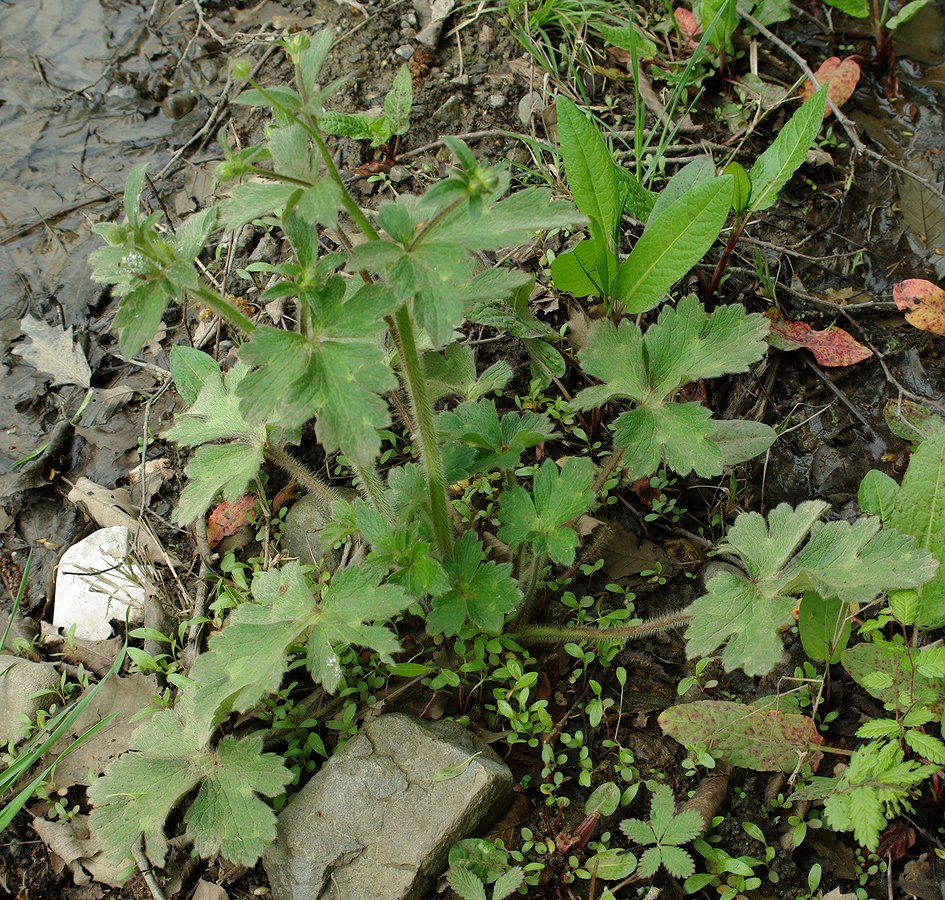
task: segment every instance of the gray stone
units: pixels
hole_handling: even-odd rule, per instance
[[[487,98],[486,102],[488,106],[493,109],[498,109],[504,107],[508,101],[506,95],[499,93],[492,93]]]
[[[320,548],[321,534],[325,526],[331,519],[331,509],[323,499],[314,494],[308,494],[293,504],[286,516],[282,547],[290,557],[297,558],[304,565],[311,565],[321,562],[327,569],[334,570],[340,562],[338,554],[331,551],[322,555]],[[350,488],[341,488],[336,490],[341,499],[352,501],[359,496],[358,492]]]
[[[511,799],[512,773],[492,751],[455,723],[423,721],[397,713],[378,717],[341,748],[279,815],[276,841],[264,858],[264,867],[270,879],[274,900],[422,900],[447,864],[448,851],[455,841],[481,833],[503,813]],[[448,768],[450,777],[433,780]]]
[[[457,94],[453,94],[437,108],[433,114],[434,120],[449,123],[454,123],[459,117],[461,113],[461,97]]]
[[[402,44],[396,48],[395,53],[396,55],[405,60],[409,60],[412,56],[414,52],[414,47],[410,44]]]
[[[0,654],[0,745],[19,738],[23,732],[25,725],[20,716],[26,715],[32,721],[38,711],[49,706],[52,701],[51,696],[34,697],[37,692],[57,688],[61,679],[53,664],[34,662],[6,654]]]

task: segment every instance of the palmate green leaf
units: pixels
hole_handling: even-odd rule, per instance
[[[184,821],[197,850],[208,857],[220,853],[233,862],[253,866],[275,837],[275,814],[257,795],[272,797],[280,795],[293,777],[276,754],[264,753],[261,733],[239,739],[227,735],[216,748],[210,747],[193,714],[199,688],[190,685],[180,693],[176,707],[156,712],[132,737],[131,750],[109,765],[102,777],[91,783],[88,793],[93,806],[89,825],[111,860],[125,859],[138,837],[143,834],[148,858],[163,866],[169,844],[164,829],[167,818],[196,786],[200,788]]]
[[[822,124],[827,97],[827,87],[823,86],[802,105],[778,133],[770,147],[759,156],[749,173],[751,192],[749,199],[750,212],[759,212],[769,208],[774,204],[782,188],[803,162]]]
[[[462,344],[451,344],[441,353],[430,351],[423,356],[423,363],[429,392],[433,401],[445,396],[454,396],[466,401],[476,401],[487,394],[502,390],[512,378],[513,372],[511,366],[503,360],[496,362],[477,377],[475,353],[472,348]]]
[[[440,595],[450,587],[444,569],[434,556],[428,528],[424,529],[425,523],[418,517],[409,518],[399,517],[395,526],[372,506],[363,500],[358,500],[352,505],[357,529],[371,546],[366,562],[380,565],[388,572],[387,583],[401,585],[411,596],[419,599],[427,595]]]
[[[710,656],[723,644],[722,662],[726,672],[740,667],[749,675],[759,675],[769,672],[782,656],[783,646],[780,633],[790,625],[796,601],[794,597],[779,594],[772,585],[756,585],[732,573],[722,572],[709,581],[706,594],[696,600],[689,608],[691,620],[686,632],[687,655],[691,658]]]
[[[724,224],[731,206],[733,183],[731,176],[719,176],[709,181],[692,187],[657,217],[651,213],[643,234],[618,271],[612,293],[623,305],[626,312],[634,314],[645,312],[657,305],[669,289],[686,275],[705,254],[717,238]]]
[[[532,495],[517,484],[502,494],[499,518],[501,526],[497,535],[514,550],[526,543],[531,544],[535,554],[548,556],[559,565],[570,565],[574,560],[579,540],[576,532],[566,524],[586,512],[594,500],[592,488],[594,477],[593,464],[586,458],[568,458],[560,471],[553,461],[546,460],[535,475]]]
[[[457,635],[467,621],[483,631],[494,634],[500,631],[507,615],[515,609],[521,597],[521,593],[516,583],[511,577],[511,564],[498,564],[493,561],[486,561],[484,549],[473,531],[467,531],[456,541],[452,558],[444,563],[453,588],[444,595],[433,600],[433,611],[428,615],[426,627],[429,634]]]
[[[224,445],[207,445],[199,447],[185,467],[188,482],[180,496],[176,516],[178,524],[185,526],[196,520],[209,509],[217,495],[222,494],[225,500],[232,502],[244,495],[263,464],[264,458],[262,444],[246,444],[238,442]]]
[[[485,207],[475,223],[471,223],[466,204],[462,205],[428,233],[439,242],[459,244],[469,251],[488,251],[520,246],[530,240],[536,232],[583,224],[587,221],[570,202],[554,200],[550,191],[544,188],[530,187],[491,203]]]
[[[846,602],[869,602],[885,591],[919,587],[932,577],[938,567],[934,558],[924,550],[916,548],[914,540],[910,536],[891,530],[880,531],[881,521],[874,517],[863,517],[853,522],[837,521],[826,523],[818,522],[813,526],[809,541],[783,571],[784,584],[792,592],[810,587],[824,596],[835,596]]]
[[[945,430],[939,430],[924,440],[913,454],[889,516],[889,526],[914,537],[918,546],[930,552],[939,562],[938,572],[920,590],[918,600],[919,610],[914,621],[922,628],[937,628],[945,624]]]
[[[248,419],[296,428],[316,415],[315,434],[329,453],[340,449],[355,462],[370,463],[381,447],[377,429],[390,423],[389,410],[382,394],[396,386],[396,378],[385,357],[383,339],[386,329],[383,317],[392,311],[397,302],[381,285],[366,285],[345,299],[343,280],[331,277],[311,307],[309,336],[260,326],[240,351],[241,360],[256,367],[239,386],[240,408]]]
[[[669,401],[673,394],[684,385],[701,378],[711,378],[729,372],[744,371],[765,352],[764,337],[769,326],[764,317],[746,314],[741,306],[722,307],[708,315],[695,297],[684,298],[675,310],[666,307],[644,336],[637,326],[624,318],[617,329],[609,320],[595,323],[579,356],[585,371],[605,383],[579,391],[572,404],[579,409],[595,408],[614,398],[633,400],[639,407],[618,417],[613,427],[616,444],[627,449],[624,463],[636,478],[658,469],[664,457],[668,466],[684,474],[694,470],[706,477],[721,473],[724,463],[756,447],[762,450],[770,434],[748,425],[747,436],[726,445],[726,430],[732,435],[732,428],[712,421],[710,412],[697,403],[676,404]],[[713,434],[721,434],[722,444],[713,441]]]
[[[464,900],[488,900],[484,884],[473,871],[464,867],[451,867],[447,876],[447,880],[451,888]]]
[[[220,223],[226,230],[233,230],[242,225],[282,209],[299,189],[296,185],[255,180],[235,186],[229,198],[221,202],[218,207]]]
[[[621,200],[613,155],[596,127],[574,103],[565,97],[559,96],[556,101],[559,138],[568,185],[577,208],[590,219],[593,234],[604,252],[615,253],[614,240],[623,205]]]
[[[557,435],[548,417],[535,412],[515,413],[506,413],[499,417],[495,402],[490,399],[483,399],[476,402],[463,403],[453,411],[441,413],[436,420],[438,431],[445,442],[461,442],[475,449],[475,453],[469,460],[470,469],[467,474],[496,469],[513,468],[518,465],[525,450],[540,444]]]
[[[697,402],[663,404],[654,409],[642,407],[620,415],[613,424],[614,444],[627,449],[622,464],[627,470],[629,478],[635,479],[653,472],[665,462],[668,467],[684,475],[694,471],[705,478],[720,474],[723,468],[723,459],[720,447],[710,439],[716,424],[712,419],[710,411]]]
[[[846,603],[871,601],[885,590],[914,587],[928,580],[935,568],[929,553],[916,548],[912,539],[893,531],[880,531],[879,519],[868,517],[852,522],[819,523],[828,506],[821,501],[807,501],[794,509],[782,503],[769,514],[767,525],[759,513],[740,513],[719,550],[740,555],[749,577],[723,572],[707,583],[708,593],[690,605],[691,622],[687,630],[687,651],[692,657],[709,655],[728,640],[722,658],[726,671],[739,667],[754,676],[771,670],[782,653],[779,633],[789,624],[796,596],[810,589]]]

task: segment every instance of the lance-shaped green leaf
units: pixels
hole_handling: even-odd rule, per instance
[[[436,420],[439,433],[445,442],[460,442],[474,448],[475,452],[469,459],[470,470],[467,474],[486,470],[512,468],[518,465],[525,450],[540,444],[556,435],[552,424],[546,416],[532,412],[516,413],[508,412],[499,417],[495,402],[489,398],[474,402],[463,403],[453,411],[440,414]]]
[[[630,399],[639,407],[618,417],[613,426],[615,443],[628,451],[624,461],[634,479],[657,469],[665,457],[667,465],[684,474],[694,470],[705,477],[721,473],[723,464],[733,456],[730,445],[723,454],[726,435],[706,409],[695,403],[678,404],[670,401],[679,388],[698,379],[716,377],[724,373],[744,371],[765,353],[764,339],[769,323],[760,315],[746,315],[742,306],[721,307],[709,315],[694,296],[683,298],[677,309],[665,308],[645,336],[637,326],[624,318],[617,329],[610,321],[594,323],[586,346],[579,355],[585,371],[605,383],[582,390],[572,402],[579,409],[595,408],[613,399]],[[761,435],[752,431],[753,442],[738,450],[763,449]]]
[[[163,866],[169,845],[164,822],[194,788],[200,787],[183,821],[199,853],[207,858],[219,854],[234,862],[252,867],[275,838],[276,819],[272,809],[258,796],[277,797],[293,779],[278,755],[264,752],[261,732],[242,738],[227,735],[211,748],[193,713],[200,688],[190,684],[181,691],[175,708],[157,712],[133,734],[130,750],[107,767],[105,774],[90,785],[88,793],[93,806],[89,823],[110,859],[117,861],[127,856],[140,835],[144,835],[148,858]]]
[[[511,577],[511,564],[486,561],[484,549],[473,531],[467,531],[456,541],[452,558],[446,561],[445,565],[452,587],[447,593],[433,600],[433,609],[427,619],[427,630],[432,634],[456,635],[467,622],[488,633],[499,633],[507,615],[515,609],[521,597],[521,593],[516,583]]]
[[[559,565],[570,565],[574,560],[579,539],[574,529],[567,524],[585,512],[595,500],[591,489],[594,479],[593,465],[588,458],[568,458],[560,471],[554,461],[546,460],[535,475],[531,494],[516,484],[502,495],[499,518],[501,523],[498,536],[514,550],[526,543],[531,544],[535,554],[548,556]]]
[[[413,101],[412,79],[408,67],[405,63],[399,70],[393,81],[391,89],[385,98],[383,106],[384,114],[388,121],[393,134],[400,135],[406,133],[409,127],[409,117]]]
[[[912,456],[900,489],[896,494],[889,520],[889,526],[914,537],[919,546],[931,552],[940,564],[936,575],[921,588],[918,601],[919,608],[915,621],[922,628],[937,628],[945,623],[945,429],[940,429],[924,440]]]
[[[591,238],[580,242],[572,249],[559,255],[553,260],[551,270],[555,288],[570,293],[575,297],[596,296],[601,297],[606,296],[612,275],[607,268],[602,269],[599,264],[603,252],[598,238]]]
[[[865,513],[877,516],[888,526],[900,487],[898,483],[887,474],[877,470],[871,470],[866,473],[859,486],[857,502],[861,510]]]
[[[783,503],[770,513],[767,524],[758,513],[740,514],[719,550],[740,556],[749,575],[721,572],[707,583],[708,593],[689,606],[691,618],[686,637],[689,656],[708,656],[725,643],[722,659],[726,671],[739,667],[752,676],[771,671],[782,652],[780,633],[790,624],[797,596],[810,589],[845,602],[869,602],[885,590],[912,587],[925,582],[934,573],[934,562],[927,552],[916,548],[912,539],[892,531],[879,531],[879,520],[867,517],[854,522],[819,522],[827,507],[823,502],[807,501],[794,509]]]
[[[731,205],[733,185],[732,176],[719,176],[708,182],[696,184],[658,215],[651,214],[643,234],[619,269],[613,288],[613,296],[622,303],[627,312],[637,314],[655,307],[670,288],[687,274],[694,264],[699,262],[717,238],[725,222]]]
[[[803,162],[821,126],[827,98],[827,87],[823,86],[802,105],[778,133],[771,145],[758,158],[749,173],[751,188],[748,207],[753,212],[763,211],[774,204],[781,189]]]
[[[347,298],[341,278],[331,278],[310,307],[308,335],[264,327],[256,328],[252,337],[240,350],[241,359],[257,368],[240,384],[241,411],[250,419],[296,428],[315,416],[315,434],[328,452],[341,449],[349,458],[360,463],[371,463],[381,446],[377,429],[390,423],[389,410],[382,394],[396,386],[396,379],[383,350],[384,316],[391,312],[396,302],[380,285],[366,285]]]

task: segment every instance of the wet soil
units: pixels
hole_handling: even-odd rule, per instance
[[[510,161],[521,181],[555,177],[551,155],[534,152],[506,132],[554,141],[554,119],[544,112],[554,81],[532,64],[497,15],[468,7],[454,15],[435,51],[418,50],[415,33],[423,25],[410,2],[315,0],[303,3],[203,4],[114,0],[16,0],[0,4],[0,288],[0,525],[8,589],[28,547],[36,554],[27,607],[36,618],[50,617],[53,569],[60,553],[92,527],[64,496],[80,475],[111,488],[128,486],[129,471],[142,460],[166,459],[173,473],[147,509],[150,523],[185,564],[180,576],[192,580],[196,568],[192,537],[169,524],[182,476],[175,452],[160,439],[176,409],[173,391],[162,391],[170,346],[199,337],[222,357],[229,350],[225,335],[206,330],[193,310],[168,314],[165,329],[134,364],[121,358],[110,326],[116,307],[90,280],[86,256],[98,244],[90,225],[117,216],[125,177],[134,163],[150,162],[152,203],[175,219],[202,207],[212,196],[216,129],[227,126],[231,140],[253,141],[266,120],[229,104],[228,59],[237,53],[260,63],[260,80],[275,81],[285,72],[271,41],[282,31],[333,27],[340,37],[325,74],[352,78],[330,105],[339,110],[366,110],[381,104],[396,68],[409,59],[416,89],[411,128],[390,158],[350,141],[337,141],[339,164],[365,206],[393,191],[421,191],[449,162],[437,139],[444,133],[465,135],[477,154],[491,161]],[[883,411],[907,390],[938,404],[945,380],[940,338],[906,327],[891,301],[891,283],[906,277],[945,278],[942,105],[945,92],[945,10],[933,3],[901,31],[893,64],[870,66],[870,43],[862,34],[832,34],[810,10],[778,31],[805,59],[818,61],[844,48],[860,54],[865,76],[847,111],[867,143],[928,182],[923,185],[872,159],[851,153],[848,139],[835,123],[816,164],[804,166],[770,214],[750,226],[732,261],[723,299],[761,311],[771,304],[757,273],[759,256],[768,262],[781,315],[819,327],[836,321],[877,355],[853,368],[821,369],[805,353],[774,352],[753,378],[712,386],[707,402],[728,415],[760,415],[785,431],[765,462],[744,468],[731,483],[708,486],[683,481],[667,489],[683,511],[678,523],[644,523],[651,496],[630,492],[621,499],[620,523],[673,560],[672,538],[704,529],[711,516],[817,498],[831,502],[834,515],[852,515],[858,482],[871,467],[896,475],[908,459],[908,445],[889,431]],[[770,868],[777,875],[750,896],[800,897],[812,862],[823,865],[827,887],[867,884],[871,896],[886,896],[885,882],[870,880],[848,841],[823,830],[793,853],[782,848],[787,814],[762,813],[758,797],[779,793],[770,780],[741,771],[732,782],[721,840],[730,854],[760,856],[764,848],[737,828],[741,820],[755,821],[778,852]],[[682,795],[690,786],[681,771],[682,750],[655,728],[655,712],[673,702],[677,678],[690,672],[680,637],[640,645],[624,659],[635,688],[623,701],[636,726],[627,736],[643,778],[661,775]],[[151,897],[140,875],[121,889],[72,882],[21,815],[0,841],[0,896],[30,898]],[[22,340],[21,322],[27,314],[72,331],[91,367],[95,402],[76,419],[85,388],[52,380],[10,351]],[[739,159],[750,164],[784,120],[777,112],[752,133],[729,133],[716,111],[733,96],[732,82],[749,71],[747,52],[729,63],[723,77],[709,77],[690,141],[738,147]],[[543,681],[558,717],[569,715],[587,688],[569,679],[574,660],[557,650],[540,658]],[[632,94],[625,83],[588,74],[582,83],[607,123],[619,129],[633,114]],[[233,896],[250,896],[265,883],[265,875],[199,867],[183,874],[179,896],[189,898],[199,877],[226,883]],[[657,588],[635,577],[639,613],[678,607],[690,589],[682,577]],[[551,841],[580,825],[576,812],[556,820],[531,790],[521,820]],[[234,250],[234,265],[275,258],[281,248],[261,230],[245,228]],[[798,74],[775,48],[759,40],[759,71],[773,82],[790,86]],[[557,328],[576,313],[572,300],[536,294],[536,310]],[[760,687],[745,677],[717,675],[710,697],[755,697]],[[563,859],[533,896],[587,896],[587,883],[565,886]],[[517,776],[533,783],[542,766],[534,753],[515,748],[507,757]],[[558,236],[522,255],[523,264],[539,269],[541,253],[563,247]],[[681,896],[679,884],[657,875],[663,897]],[[485,350],[521,359],[520,348],[510,342]],[[929,811],[920,809],[918,834],[936,829]],[[259,291],[234,279],[233,284],[252,306]],[[594,734],[590,724],[571,714],[566,727]],[[904,860],[931,848],[922,836]],[[45,444],[45,451],[18,466],[17,461]],[[588,793],[573,787],[574,810]],[[696,570],[683,559],[672,571]],[[617,833],[616,820],[600,828]]]

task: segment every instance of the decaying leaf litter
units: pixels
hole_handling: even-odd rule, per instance
[[[713,408],[725,408],[726,417],[745,415],[744,408],[755,402],[758,413],[770,417],[776,409],[788,428],[801,424],[775,445],[767,471],[754,471],[721,504],[772,509],[778,500],[801,501],[824,497],[839,508],[853,496],[862,471],[881,464],[883,455],[905,459],[903,442],[891,437],[882,416],[901,418],[901,401],[939,397],[936,362],[927,351],[935,345],[907,331],[898,317],[885,323],[880,317],[892,308],[892,282],[907,274],[936,277],[920,260],[923,249],[935,267],[935,215],[925,215],[921,231],[910,222],[908,234],[874,189],[873,179],[896,189],[883,166],[858,166],[853,186],[844,194],[845,159],[840,149],[826,148],[840,164],[837,170],[805,169],[814,184],[806,189],[800,185],[783,196],[777,219],[750,235],[748,244],[779,272],[773,287],[789,322],[805,321],[822,331],[841,326],[881,358],[833,373],[779,356],[769,359],[767,371],[759,373],[766,396],[750,385],[746,405],[736,384],[729,397],[711,396]],[[62,476],[74,481],[83,475],[108,488],[124,485],[137,460],[139,436],[150,461],[165,458],[172,472],[176,461],[160,438],[172,422],[173,392],[160,393],[169,345],[186,339],[182,323],[168,322],[168,334],[145,351],[146,367],[133,369],[116,356],[104,357],[105,347],[116,348],[103,328],[94,329],[88,356],[96,391],[90,404],[83,404],[87,383],[69,328],[81,331],[88,325],[82,312],[53,318],[45,306],[28,306],[32,317],[47,322],[45,331],[24,323],[22,333],[31,337],[17,343],[16,371],[33,385],[67,385],[51,397],[55,403],[42,409],[38,421],[45,425],[30,447],[7,448],[11,462],[38,450],[36,457],[9,469],[4,484],[9,500],[6,515],[14,520],[4,539],[7,552],[38,546],[47,560],[37,568],[40,578],[31,584],[30,610],[40,616],[49,613],[42,605],[48,590],[43,576],[61,548],[82,536],[86,524],[62,502]],[[421,149],[437,140],[439,131],[483,131],[483,116],[495,117],[495,125],[543,135],[549,123],[530,116],[520,120],[517,98],[551,89],[539,69],[517,58],[518,46],[510,41],[495,18],[486,17],[443,39],[427,73],[426,94],[417,89],[415,109],[401,165],[440,165],[434,155],[439,148]],[[338,62],[365,66],[352,96],[341,95],[350,109],[384,96],[401,57],[397,51],[410,43],[399,11],[317,4],[303,15],[269,5],[243,33],[297,26],[312,30],[326,17],[347,32],[357,29],[348,39],[358,49],[345,51]],[[640,546],[653,546],[669,556],[677,570],[696,569],[701,548],[671,544],[705,508],[720,502],[703,488],[683,491],[682,485],[669,488],[691,512],[680,516],[674,536],[658,516],[654,526],[639,522],[654,510],[653,490],[642,484],[619,502]],[[182,155],[197,166],[186,170],[189,187],[175,192],[176,183],[156,184],[159,196],[172,198],[176,212],[194,210],[195,172],[208,172],[216,162],[213,147],[199,140]],[[194,557],[189,537],[161,528],[177,498],[171,486],[150,509],[149,526],[157,531],[161,545],[150,561],[159,563],[166,552],[187,560]],[[218,10],[204,21],[183,8],[174,24],[198,36],[204,47],[228,31],[240,32],[239,11]],[[894,130],[892,111],[907,115],[910,110],[880,107],[863,88],[862,110],[851,113],[864,132],[892,155],[887,141]],[[865,247],[872,228],[890,230],[920,256],[907,271],[886,272],[884,264],[900,257],[894,240],[857,255]],[[163,574],[164,592],[178,608],[189,608],[195,591],[192,574],[183,565]],[[561,690],[565,705],[557,709],[563,717],[576,702],[581,685],[553,684],[563,675],[561,654],[548,654],[543,671],[551,692]],[[492,131],[475,144],[479,153],[499,160],[508,156],[528,164],[530,156]],[[756,270],[746,252],[743,264],[732,266],[732,296],[748,297],[769,285],[755,285]],[[683,656],[671,637],[669,646],[657,645],[649,660],[637,661],[640,691],[653,676],[653,657],[679,666]],[[226,337],[211,323],[201,330],[201,322],[185,322],[192,337],[223,354]],[[671,742],[650,754],[663,762],[664,773],[676,788],[683,788],[672,768],[678,764],[678,748]],[[562,835],[579,824],[550,820],[533,806],[533,822],[551,836]],[[221,125],[229,111],[200,97],[196,106],[211,107],[207,117],[194,122],[190,134],[197,135],[208,120]],[[351,172],[375,160],[364,158],[361,147],[342,143],[341,161]],[[632,574],[637,590],[665,587],[651,584],[654,557],[646,557]],[[778,49],[759,41],[763,63],[772,65],[775,79],[792,80],[800,74],[794,70],[787,79],[776,58]],[[564,297],[543,304],[540,295],[535,306],[556,327],[562,320]],[[654,692],[664,697],[652,707],[652,698],[635,711],[639,719],[674,702],[665,682]],[[935,192],[904,179],[900,192],[921,190],[924,205],[934,204]],[[535,769],[534,756],[519,751],[510,757],[522,773]],[[652,727],[641,729],[639,761],[646,757],[646,741],[664,741]],[[756,687],[732,677],[724,689],[751,697]],[[360,180],[365,205],[372,205],[374,193],[388,188]],[[446,105],[447,118],[442,125],[428,130],[426,120]],[[933,115],[934,109],[919,92],[917,105],[920,118]],[[832,851],[836,871],[842,871],[843,845],[839,840]],[[934,163],[920,167],[921,157],[906,162],[922,173],[935,175]],[[232,266],[245,265],[245,248],[233,249]],[[104,320],[112,313],[104,298],[96,309]],[[519,256],[534,265],[543,247]],[[828,55],[811,47],[810,67]],[[679,600],[661,599],[658,589],[652,603],[676,606]],[[127,410],[127,425],[114,422],[116,410]],[[270,245],[260,260],[271,261],[279,248]],[[810,347],[794,330],[785,339]],[[701,126],[717,139],[716,126],[707,120]],[[8,586],[16,580],[16,568],[6,567]],[[471,124],[461,128],[453,118],[457,112]],[[406,189],[419,187],[407,171]],[[171,168],[163,174],[170,179],[183,177]],[[377,60],[376,45],[386,48],[383,60]],[[634,814],[645,819],[647,808],[644,803]],[[750,780],[742,788],[751,791],[761,784]],[[57,235],[45,235],[54,252]],[[78,646],[66,648],[79,661]],[[13,234],[31,224],[17,222]],[[124,511],[130,516],[136,509],[132,501]],[[258,46],[258,59],[266,55],[265,47]],[[120,194],[121,179],[116,176],[115,191]],[[821,202],[833,197],[835,209]],[[66,862],[74,872],[77,857]],[[728,799],[738,811],[737,795]],[[533,111],[537,102],[532,98],[527,111]],[[110,388],[124,393],[103,395]],[[237,133],[248,124],[237,121]],[[185,43],[176,50],[192,52]],[[491,98],[505,96],[503,105]],[[918,80],[913,71],[904,77]]]

